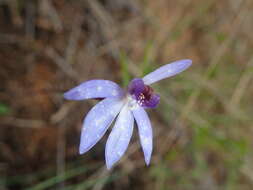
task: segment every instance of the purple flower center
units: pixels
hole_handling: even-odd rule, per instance
[[[147,108],[154,108],[158,105],[160,98],[160,96],[159,95],[154,93],[153,89],[149,86],[144,84],[143,80],[139,78],[134,78],[130,83],[128,87],[128,91],[131,96],[137,101],[140,106]]]

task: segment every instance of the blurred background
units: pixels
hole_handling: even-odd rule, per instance
[[[253,73],[253,0],[179,0],[175,1],[161,0],[43,0],[0,0],[0,190],[17,190],[22,189],[39,190],[46,189],[81,190],[86,189],[99,190],[103,189],[188,190],[253,190],[253,154],[252,149],[253,121],[253,87],[252,83]],[[83,118],[97,101],[93,100],[76,102],[63,100],[62,93],[87,79],[105,79],[114,81],[125,87],[132,77],[140,77],[166,63],[184,58],[193,59],[193,64],[188,70],[177,76],[160,82],[152,87],[161,95],[161,101],[157,109],[149,111],[154,133],[154,150],[150,167],[145,166],[136,128],[127,152],[114,169],[109,171],[105,167],[104,154],[105,144],[108,134],[89,152],[80,156],[78,152],[80,133]]]

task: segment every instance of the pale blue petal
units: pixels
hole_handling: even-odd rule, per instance
[[[192,61],[188,59],[184,59],[186,60],[181,60],[173,62],[169,64],[167,64],[159,68],[154,71],[143,77],[143,80],[146,85],[149,85],[165,78],[173,76],[185,70],[191,65]]]
[[[101,101],[91,109],[84,120],[82,129],[81,134],[80,145],[79,150],[80,154],[82,154],[86,152],[92,148],[102,137],[119,112],[123,105],[123,101],[121,99],[117,98],[107,98],[102,101]]]
[[[144,154],[146,164],[149,165],[152,153],[153,145],[153,139],[152,128],[151,123],[148,116],[146,112],[143,107],[142,109],[140,106],[135,109],[132,110],[132,112],[137,123],[141,144]]]
[[[65,93],[64,94],[64,98],[70,100],[80,100],[94,98],[98,98],[117,97],[123,95],[123,90],[115,83],[111,81],[107,80],[92,80],[85,82],[73,88]]]
[[[134,120],[133,116],[131,112],[128,108],[128,106],[124,106],[124,107],[121,111],[113,128],[111,133],[110,134],[106,144],[106,148],[105,152],[106,162],[107,168],[110,169],[123,155],[128,147],[133,130]]]

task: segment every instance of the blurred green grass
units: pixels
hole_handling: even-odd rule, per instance
[[[7,105],[0,102],[0,115],[4,115],[10,113],[10,109]]]

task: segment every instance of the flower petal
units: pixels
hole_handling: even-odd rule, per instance
[[[151,123],[148,116],[146,112],[143,107],[142,109],[140,106],[135,109],[132,110],[132,112],[137,123],[141,144],[144,154],[146,164],[149,165],[151,157],[153,146],[153,139],[152,128]]]
[[[65,93],[64,94],[64,98],[70,100],[80,100],[94,98],[100,98],[115,97],[120,96],[123,94],[123,90],[115,83],[111,81],[107,80],[89,80],[91,81],[84,82],[68,91]]]
[[[110,169],[122,156],[125,152],[128,146],[133,131],[134,119],[132,114],[128,107],[129,106],[124,106],[119,115],[111,133],[110,134],[106,144],[106,148],[105,152],[106,162],[107,168]]]
[[[188,59],[184,59],[186,60],[181,60],[173,62],[169,64],[167,64],[159,68],[154,71],[143,77],[143,80],[146,85],[149,85],[153,83],[163,79],[169,77],[173,76],[185,70],[191,65],[192,61]]]
[[[123,105],[123,101],[119,98],[107,98],[100,102],[91,109],[84,120],[81,135],[80,145],[79,150],[80,154],[82,154],[86,152],[92,148],[102,137],[119,112]]]

